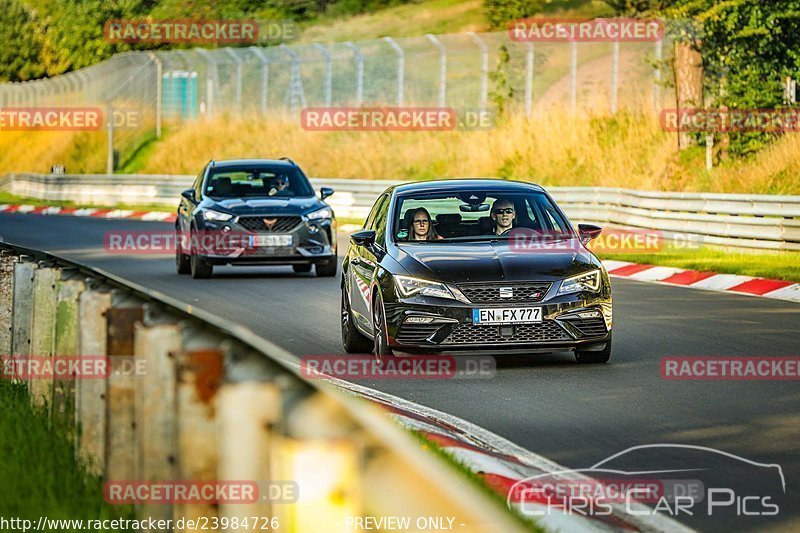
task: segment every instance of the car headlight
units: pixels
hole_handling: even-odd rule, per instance
[[[397,288],[402,297],[409,297],[419,294],[419,295],[457,300],[469,304],[469,300],[455,287],[450,287],[444,284],[406,276],[394,276]]]
[[[327,219],[332,217],[331,209],[326,207],[310,213],[306,215],[309,220]]]
[[[216,211],[210,210],[203,210],[202,213],[204,220],[213,221],[227,221],[234,217],[233,215]]]
[[[562,281],[558,293],[562,294],[587,291],[592,292],[598,292],[600,287],[601,272],[599,269],[566,278]]]

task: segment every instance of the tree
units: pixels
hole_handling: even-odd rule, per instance
[[[0,27],[0,80],[15,82],[38,78],[44,71],[38,61],[41,48],[41,44],[36,27],[35,15],[17,0],[0,0],[0,12],[4,13],[4,22]]]

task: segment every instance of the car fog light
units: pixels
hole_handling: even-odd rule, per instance
[[[309,225],[308,229],[309,233],[314,234],[318,232],[319,230],[318,226],[314,225]]]
[[[231,231],[231,227],[227,225],[226,225],[222,227],[222,232],[227,233],[229,233]]]
[[[596,318],[601,316],[601,313],[598,311],[589,311],[585,312],[582,312],[578,313],[578,316],[583,319],[592,318]]]

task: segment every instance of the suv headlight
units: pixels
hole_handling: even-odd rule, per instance
[[[306,215],[309,220],[328,219],[332,217],[331,208],[326,207],[310,213]]]
[[[202,210],[202,216],[204,220],[213,221],[227,221],[234,217],[233,215],[212,210]]]
[[[598,292],[600,287],[601,271],[598,269],[564,279],[561,283],[558,293],[563,294],[586,291],[593,292]]]
[[[456,287],[450,287],[444,284],[406,276],[394,276],[395,281],[398,291],[402,297],[410,297],[418,294],[425,296],[453,299],[465,303],[470,304],[469,300]]]

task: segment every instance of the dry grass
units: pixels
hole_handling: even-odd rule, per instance
[[[266,122],[244,119],[224,118],[179,129],[158,145],[139,171],[147,173],[170,173],[193,174],[213,155],[215,159],[289,155],[305,168],[309,175],[321,177],[405,179],[409,180],[467,176],[494,176],[535,181],[544,185],[607,186],[654,190],[800,194],[800,138],[788,135],[751,160],[737,161],[717,168],[710,174],[703,169],[703,153],[700,149],[676,156],[674,135],[660,131],[656,117],[648,114],[621,114],[614,117],[570,116],[562,110],[553,109],[548,113],[532,119],[510,118],[491,130],[438,132],[307,132],[290,119]]]
[[[86,172],[105,172],[106,144],[105,132],[55,132],[51,131],[31,132],[0,131],[0,174],[19,171],[40,172],[49,172],[52,165],[63,164],[69,173]]]
[[[171,129],[162,141],[151,146],[131,172],[193,174],[212,157],[219,159],[242,157],[274,157],[289,154],[312,176],[410,180],[470,176],[493,176],[534,181],[544,185],[609,186],[651,190],[731,192],[774,194],[800,194],[800,136],[788,135],[749,160],[737,160],[716,168],[710,173],[705,172],[703,151],[699,148],[676,155],[674,134],[661,132],[655,115],[624,113],[613,116],[574,116],[556,107],[529,120],[515,115],[501,121],[494,129],[481,131],[419,132],[307,132],[294,120],[287,118],[262,121],[251,118],[225,117]],[[0,136],[0,173],[12,171],[49,171],[51,164],[65,164],[69,173],[105,171],[105,144],[102,133],[2,132]]]
[[[469,31],[484,31],[488,28],[484,15],[482,0],[425,0],[427,1],[409,3],[381,10],[376,12],[347,17],[324,17],[315,21],[313,25],[303,29],[298,42],[336,42],[340,41],[376,39],[385,36],[402,37],[422,35],[426,33],[459,33]]]

